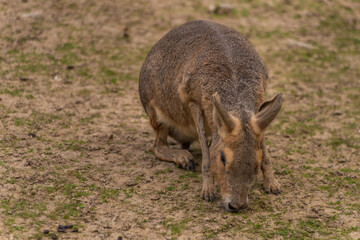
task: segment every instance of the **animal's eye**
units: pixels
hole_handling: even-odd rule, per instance
[[[222,152],[224,151],[220,151],[220,159],[224,166],[225,166],[226,162],[224,153]]]

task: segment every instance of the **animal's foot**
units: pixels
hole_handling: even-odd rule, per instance
[[[266,193],[270,193],[270,192],[277,195],[281,193],[281,189],[280,185],[277,180],[273,177],[271,178],[264,179],[264,184],[263,182],[264,189]]]
[[[212,184],[204,182],[201,194],[201,197],[205,200],[211,202],[209,201],[214,201],[217,197],[217,192],[214,184]]]
[[[182,168],[194,171],[195,170],[195,166],[192,160],[193,158],[192,154],[189,151],[185,150],[171,149],[166,146],[155,146],[154,148],[154,152],[157,157],[161,160],[170,162],[174,162],[177,166]]]
[[[177,166],[188,170],[195,171],[195,166],[192,160],[193,158],[192,154],[189,151],[185,150],[172,150],[175,151],[173,155],[174,161]]]

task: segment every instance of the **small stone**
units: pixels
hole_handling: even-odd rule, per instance
[[[130,182],[126,182],[125,185],[129,187],[135,186],[139,183],[128,181]]]
[[[125,39],[129,39],[130,35],[128,31],[129,31],[129,28],[127,27],[125,27],[123,31],[123,38]]]
[[[57,240],[58,238],[56,234],[54,232],[51,236],[51,237],[53,240]]]
[[[44,230],[43,233],[45,234],[49,234],[49,230]]]
[[[208,8],[210,13],[214,13],[214,12],[216,8],[216,6],[214,5],[210,5],[209,8]]]
[[[151,199],[151,200],[155,201],[160,199],[160,196],[155,196],[149,199]]]
[[[33,11],[35,12],[25,13],[20,16],[23,18],[38,18],[42,16],[43,15],[41,11]]]
[[[74,66],[70,65],[65,68],[68,70],[72,70],[76,67]]]
[[[59,228],[58,227],[57,232],[62,233],[66,233],[66,230],[61,228]]]
[[[28,137],[29,136],[33,138],[37,137],[36,136],[36,134],[34,133],[28,133]]]
[[[288,39],[288,45],[295,47],[297,47],[309,49],[316,49],[316,47],[315,47],[310,44],[303,42],[292,39]]]
[[[54,77],[55,82],[56,81],[62,81],[62,78],[60,76],[56,75]]]
[[[344,173],[339,171],[336,171],[336,174],[339,176],[344,176]]]
[[[128,231],[131,227],[130,223],[128,222],[126,223],[125,223],[121,230],[126,231]]]
[[[227,3],[220,3],[215,6],[213,5],[209,6],[209,12],[214,14],[225,15],[231,14],[233,9],[232,5],[231,5]]]
[[[64,227],[65,229],[69,229],[73,228],[73,225],[65,225]]]
[[[339,116],[344,114],[340,111],[334,111],[334,113],[333,111],[331,115],[334,116]]]
[[[64,226],[62,225],[58,225],[58,227],[57,232],[62,233],[66,233],[66,230]]]
[[[20,77],[20,81],[24,81],[24,82],[29,80],[29,78],[24,77]]]
[[[120,235],[117,240],[122,240],[122,237]]]
[[[66,79],[62,82],[65,84],[72,84],[72,81],[68,79]]]
[[[338,159],[337,162],[340,163],[345,163],[346,161],[346,159],[345,159],[341,158],[343,159]]]

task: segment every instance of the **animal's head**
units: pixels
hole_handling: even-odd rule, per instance
[[[255,179],[261,164],[262,158],[262,152],[261,145],[263,134],[266,128],[276,116],[281,109],[282,101],[282,94],[278,94],[276,97],[269,101],[264,102],[260,107],[257,113],[247,113],[246,116],[235,116],[223,108],[218,94],[215,94],[213,98],[214,105],[213,116],[214,121],[218,128],[219,139],[213,149],[211,154],[212,162],[212,171],[215,172],[220,185],[221,194],[226,211],[235,212],[248,206],[248,193]]]

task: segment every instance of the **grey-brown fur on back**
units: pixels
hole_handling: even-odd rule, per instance
[[[201,105],[204,110],[206,120],[211,119],[212,109],[211,97],[215,92],[219,94],[224,108],[228,111],[233,111],[236,115],[245,110],[256,113],[263,100],[266,83],[268,77],[267,68],[256,51],[244,37],[239,33],[222,25],[205,21],[193,21],[182,25],[172,30],[156,43],[149,53],[142,67],[140,75],[139,86],[141,101],[146,111],[151,100],[171,119],[178,124],[186,126],[191,124],[191,115],[186,101],[194,101]],[[182,83],[187,95],[185,102],[179,95],[179,87]],[[207,123],[209,128],[213,123]]]

